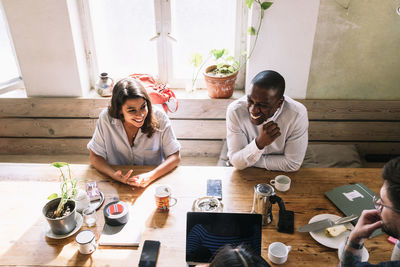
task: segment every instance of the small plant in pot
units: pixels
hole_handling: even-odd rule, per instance
[[[233,56],[229,56],[228,49],[214,49],[210,51],[210,53],[214,59],[215,64],[207,67],[203,73],[208,91],[208,95],[212,98],[230,98],[232,95],[234,90],[236,78],[237,78],[239,67],[239,62],[235,60]]]
[[[50,201],[44,206],[42,211],[48,222],[53,233],[58,235],[62,235],[66,234],[70,232],[75,228],[76,224],[76,219],[75,215],[76,211],[76,204],[74,200],[77,193],[77,179],[72,178],[69,164],[64,162],[55,162],[51,164],[51,165],[59,169],[61,182],[60,183],[61,193],[59,197],[56,193],[51,194],[48,198]],[[63,168],[68,170],[68,176],[64,174]]]
[[[190,61],[194,69],[192,79],[191,87],[194,88],[200,71],[204,69],[205,64],[212,58],[214,59],[214,64],[205,68],[203,73],[208,93],[211,98],[229,98],[232,96],[236,80],[238,73],[245,64],[252,56],[257,42],[265,12],[273,3],[268,1],[258,0],[244,0],[249,10],[253,7],[253,3],[257,4],[259,12],[259,19],[257,27],[250,26],[247,31],[249,35],[251,35],[255,37],[248,50],[249,54],[245,51],[242,52],[239,58],[240,62],[232,56],[229,56],[227,49],[214,49],[210,51],[208,57],[203,61],[202,55],[198,53],[193,54]]]
[[[207,58],[203,61],[202,55],[198,53],[192,55],[191,64],[197,69],[196,73],[192,78],[192,86],[194,87],[200,71],[201,71],[206,63],[212,58],[214,63],[206,68],[203,74],[205,79],[206,85],[208,91],[208,95],[212,98],[228,98],[232,96],[239,68],[240,68],[239,62],[235,60],[234,56],[230,56],[228,50],[224,48],[225,49],[214,49],[210,51]]]

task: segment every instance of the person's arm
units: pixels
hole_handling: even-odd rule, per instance
[[[382,226],[382,222],[379,210],[364,210],[361,215],[355,227],[351,232],[347,241],[344,249],[342,254],[340,258],[340,266],[345,267],[351,267],[361,262],[362,254],[362,249],[365,239],[369,237],[374,231]]]
[[[235,112],[230,106],[227,111],[226,119],[227,135],[227,140],[228,154],[229,162],[237,169],[241,170],[254,165],[258,161],[262,155],[263,149],[260,150],[257,145],[254,139],[248,144],[248,137],[245,133],[240,127],[240,120]]]
[[[149,172],[145,173],[129,178],[127,182],[129,185],[141,187],[147,187],[150,183],[169,172],[175,168],[179,163],[181,158],[180,156],[180,152],[178,151],[166,157],[166,160],[159,165],[153,170]]]
[[[304,158],[308,143],[308,117],[306,112],[303,115],[299,117],[291,127],[288,139],[286,140],[283,155],[268,154],[268,146],[269,145],[265,146],[264,150],[267,154],[262,156],[254,165],[256,167],[264,168],[268,170],[273,170],[289,172],[296,171],[300,168]]]
[[[155,180],[159,178],[172,170],[179,164],[181,158],[180,155],[180,150],[181,146],[177,139],[175,135],[168,117],[163,112],[158,119],[160,124],[161,132],[161,144],[164,155],[166,157],[165,161],[160,164],[153,170],[149,172],[145,173],[139,175],[133,179],[130,179],[130,185],[141,187],[145,187]]]
[[[132,169],[130,170],[125,174],[123,174],[121,170],[114,170],[107,162],[104,158],[94,153],[93,151],[89,150],[90,152],[89,158],[91,165],[95,167],[97,170],[106,175],[117,181],[127,184],[130,177],[132,179],[131,175],[133,171]]]

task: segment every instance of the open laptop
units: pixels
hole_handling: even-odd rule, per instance
[[[241,245],[252,251],[257,255],[261,255],[262,223],[262,215],[258,214],[240,213],[199,212],[187,212],[186,244],[186,262],[190,265],[194,265],[204,263],[209,263],[220,248],[228,244],[234,247]]]

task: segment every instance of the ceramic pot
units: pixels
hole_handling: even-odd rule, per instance
[[[57,198],[50,201],[43,207],[42,212],[45,217],[46,218],[53,233],[59,235],[64,235],[71,232],[76,226],[76,217],[75,219],[76,211],[76,206],[75,201],[69,199],[65,205],[69,205],[73,207],[71,213],[66,216],[54,219],[47,217],[46,215],[49,210],[53,210],[57,209],[57,207],[60,201],[60,198]]]
[[[208,95],[212,98],[230,98],[233,94],[235,83],[238,73],[238,72],[225,76],[220,77],[216,77],[212,75],[208,74],[208,72],[209,72],[216,68],[216,65],[211,65],[205,69],[205,71],[203,74],[206,82],[206,86],[208,91]]]

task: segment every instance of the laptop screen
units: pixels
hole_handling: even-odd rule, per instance
[[[235,213],[201,212],[187,212],[186,244],[186,261],[190,264],[203,263],[207,263],[211,261],[214,255],[218,252],[220,248],[228,244],[234,247],[241,245],[245,247],[257,255],[261,255],[262,220],[262,216],[259,214]]]

